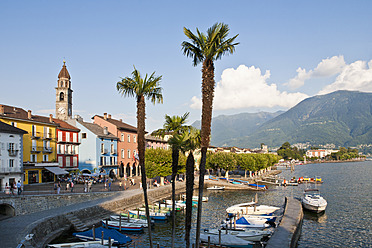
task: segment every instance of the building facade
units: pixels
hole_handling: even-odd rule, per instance
[[[103,128],[93,123],[84,122],[82,118],[78,117],[71,122],[80,130],[79,141],[80,139],[79,154],[79,170],[83,173],[87,173],[91,174],[96,173],[105,173],[112,177],[117,177],[118,173],[117,137],[109,132],[106,128]]]
[[[145,137],[146,145],[146,149],[169,149],[169,145],[168,142],[163,139],[159,137],[155,137],[150,135],[146,135]]]
[[[18,181],[23,182],[23,135],[28,133],[27,132],[18,128],[12,126],[0,121],[0,191],[4,191],[8,187],[13,185],[13,183],[17,183]]]
[[[104,113],[103,116],[96,115],[92,118],[94,123],[104,128],[107,128],[109,132],[115,135],[118,139],[117,151],[118,153],[119,177],[129,177],[138,176],[141,174],[140,171],[139,164],[136,158],[138,153],[137,134],[137,128],[128,124],[123,122],[120,118],[120,120],[113,119],[110,114]]]
[[[64,121],[58,119],[54,119],[55,123],[59,124],[56,130],[57,148],[56,146],[57,154],[57,160],[59,167],[64,169],[68,171],[77,170],[79,167],[79,147],[80,143],[79,138],[79,134],[80,130],[77,128],[69,124]]]

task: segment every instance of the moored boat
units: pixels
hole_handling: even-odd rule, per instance
[[[199,199],[199,197],[197,196],[193,196],[192,199],[192,201],[198,201]],[[210,199],[207,197],[202,197],[202,201],[205,202],[206,202]],[[185,199],[186,199],[186,195],[182,195],[182,198]]]
[[[304,194],[304,195],[301,199],[302,204],[303,208],[309,211],[315,212],[318,213],[325,211],[325,210],[327,206],[327,201],[320,195],[320,191],[317,189],[305,189]]]
[[[225,186],[220,186],[214,185],[216,186],[208,187],[207,190],[224,190],[225,188]]]
[[[238,214],[244,214],[263,215],[269,215],[273,213],[275,211],[280,209],[279,207],[264,205],[257,205],[257,203],[253,201],[251,202],[243,203],[234,205],[226,209],[227,214],[228,213]]]
[[[219,235],[220,230],[221,232],[221,234],[229,234],[239,238],[241,238],[248,241],[260,241],[264,238],[267,237],[272,234],[272,232],[267,230],[239,230],[241,231],[235,230],[227,230],[209,229],[204,229],[204,233],[206,234],[215,235]]]
[[[127,217],[121,216],[121,222],[124,223],[131,223],[140,224],[145,228],[149,227],[148,226],[147,219],[143,219],[133,218],[126,216]],[[120,216],[118,215],[111,215],[110,218],[110,220],[115,221],[120,221]],[[151,224],[153,224],[153,221],[151,221]]]
[[[107,220],[102,220],[102,224],[104,228],[105,227],[113,229],[120,230],[124,232],[143,232],[143,224],[131,223],[126,222],[122,222],[121,224],[121,226],[119,221]],[[107,222],[107,226],[106,224]]]
[[[253,242],[245,240],[241,238],[239,238],[233,235],[227,234],[221,234],[221,245],[227,247],[233,247],[248,248],[252,248],[254,244]],[[219,235],[207,234],[201,233],[200,236],[200,240],[203,242],[207,243],[208,241],[208,237],[211,244],[219,245]]]
[[[98,227],[98,228],[88,230],[88,231],[83,232],[79,232],[73,233],[73,237],[74,236],[82,240],[88,241],[99,240],[103,239],[104,241],[108,241],[109,237],[111,238],[111,241],[113,245],[125,245],[129,244],[132,240],[131,238],[124,234],[120,233],[120,232],[113,229],[107,229],[102,227]],[[103,238],[102,236],[103,233]]]
[[[167,214],[159,212],[156,212],[150,211],[150,218],[154,220],[159,220],[163,221],[167,220]],[[145,211],[131,210],[129,210],[129,214],[133,217],[138,218],[146,218],[146,214]]]
[[[258,222],[252,223],[254,222],[249,222],[246,218],[242,217],[241,217],[235,221],[229,220],[223,220],[221,226],[221,228],[230,229],[236,228],[251,229],[251,228],[261,230],[271,227],[271,225],[265,222],[268,222],[266,221],[262,222]]]

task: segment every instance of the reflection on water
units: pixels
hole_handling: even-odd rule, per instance
[[[372,247],[372,229],[371,225],[372,215],[372,161],[352,163],[340,163],[312,164],[297,166],[294,172],[285,169],[280,176],[288,179],[293,177],[308,176],[312,177],[319,176],[325,181],[322,185],[311,185],[318,187],[328,203],[325,214],[318,216],[305,211],[301,236],[298,244],[298,248],[329,247]],[[209,202],[203,203],[202,228],[218,228],[222,219],[226,218],[225,208],[235,204],[251,201],[255,197],[255,192],[241,190],[237,191],[211,192],[206,190],[205,195],[209,197]],[[307,185],[302,184],[297,187],[281,187],[271,186],[267,192],[258,192],[258,199],[260,204],[283,206],[285,196],[300,198]],[[153,233],[154,244],[160,243],[163,247],[171,247],[171,222],[156,223]],[[176,247],[185,247],[184,236],[184,214],[178,212],[176,222]],[[129,235],[138,242],[136,247],[148,247],[147,233],[138,235]],[[193,216],[192,237],[195,237],[196,217],[196,208],[193,209]]]

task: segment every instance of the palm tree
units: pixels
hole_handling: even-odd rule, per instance
[[[149,77],[147,73],[144,78],[142,78],[139,71],[134,67],[134,71],[131,73],[131,77],[126,77],[119,81],[116,86],[118,91],[125,97],[136,97],[137,113],[138,146],[139,164],[141,169],[142,183],[146,212],[147,219],[148,223],[151,223],[149,211],[147,191],[147,186],[145,166],[145,98],[149,100],[154,104],[163,102],[162,89],[160,86],[160,82],[163,76],[156,76],[154,71]],[[151,248],[153,247],[152,240],[151,232],[151,228],[148,228],[149,238]]]
[[[234,42],[238,35],[231,38],[227,38],[229,32],[229,28],[227,24],[217,23],[207,30],[207,34],[202,33],[197,28],[197,35],[193,34],[190,30],[184,27],[184,33],[190,40],[182,42],[182,50],[185,56],[193,58],[193,65],[196,66],[200,63],[202,63],[202,106],[201,141],[201,157],[199,183],[199,199],[197,219],[196,242],[196,247],[199,247],[202,201],[204,182],[205,168],[207,148],[208,148],[210,142],[211,124],[213,101],[215,83],[214,76],[214,61],[221,59],[224,54],[232,54],[235,50],[235,46],[239,44]]]
[[[187,121],[189,114],[188,112],[181,116],[171,116],[165,115],[165,122],[163,126],[163,129],[159,129],[153,132],[152,135],[165,137],[164,136],[168,133],[172,134],[172,137],[168,141],[172,149],[172,206],[172,248],[174,247],[175,233],[175,179],[177,174],[178,168],[179,153],[183,142],[179,138],[181,133],[188,129],[189,127],[184,125]]]

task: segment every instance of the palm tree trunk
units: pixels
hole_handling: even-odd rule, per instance
[[[174,148],[172,148],[172,246],[170,247],[174,248],[175,234],[175,224],[176,220],[175,215],[175,182],[176,176],[178,169],[178,165],[179,153],[178,149]]]
[[[139,163],[141,170],[142,187],[144,196],[146,214],[147,218],[147,220],[150,226],[151,221],[151,220],[149,212],[149,207],[147,191],[147,185],[145,165],[145,100],[143,95],[137,97],[137,117],[138,139],[138,147],[139,159]],[[152,241],[151,229],[149,225],[148,229],[150,248],[154,247],[153,246]]]
[[[199,186],[198,210],[197,217],[196,240],[196,248],[199,248],[200,238],[201,221],[202,207],[202,201],[204,186],[204,180],[206,160],[207,151],[210,142],[211,126],[212,112],[213,104],[214,88],[215,84],[214,79],[214,65],[212,59],[207,59],[203,61],[202,72],[202,112],[201,135],[201,161],[200,165]]]
[[[190,151],[186,163],[186,213],[185,228],[186,234],[185,232],[186,248],[190,248],[190,236],[192,217],[192,201],[194,186],[194,165],[195,163],[193,153],[194,152]]]

